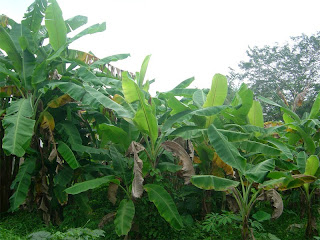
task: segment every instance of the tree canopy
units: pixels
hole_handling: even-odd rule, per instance
[[[303,34],[301,36],[291,37],[289,41],[282,45],[277,43],[272,46],[257,47],[259,46],[250,47],[247,51],[248,60],[239,62],[238,69],[230,69],[229,78],[233,83],[237,83],[246,82],[256,95],[265,97],[286,105],[299,114],[300,111],[304,112],[309,110],[319,88],[320,52],[320,32],[310,36]],[[279,111],[272,107],[268,107],[264,110],[267,114],[265,118],[270,120],[278,117]],[[304,110],[298,110],[303,104]]]

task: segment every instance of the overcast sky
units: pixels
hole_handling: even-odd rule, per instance
[[[297,36],[303,33],[310,35],[320,30],[320,19],[319,15],[320,1],[316,0],[299,1],[295,0],[227,0],[221,1],[205,0],[86,0],[57,0],[63,12],[64,20],[77,15],[83,15],[89,18],[87,26],[106,21],[107,27],[105,32],[87,36],[75,42],[71,47],[84,51],[91,51],[100,58],[122,53],[130,53],[131,57],[113,64],[116,67],[133,72],[139,71],[142,61],[146,55],[152,54],[146,77],[150,79],[156,78],[156,82],[151,85],[152,92],[169,90],[185,79],[194,76],[196,80],[193,86],[200,88],[210,88],[212,76],[216,73],[227,74],[229,67],[236,67],[240,61],[246,59],[246,51],[249,46],[257,46],[271,45],[277,42],[281,43],[289,40],[289,36]],[[1,4],[0,14],[4,14],[20,22],[26,9],[34,1],[30,0],[0,0]]]

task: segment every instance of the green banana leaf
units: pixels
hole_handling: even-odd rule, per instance
[[[238,151],[233,145],[229,143],[227,139],[223,134],[219,132],[217,128],[212,124],[208,129],[208,136],[211,144],[214,148],[219,156],[222,160],[224,162],[243,173],[245,170],[246,160],[240,155]]]
[[[116,54],[118,55],[113,55],[99,60],[95,62],[89,66],[91,69],[100,67],[101,65],[105,65],[111,63],[109,62],[114,62],[116,61],[125,59],[131,55],[129,54]]]
[[[264,154],[268,156],[276,156],[280,155],[281,151],[278,149],[265,144],[259,142],[246,140],[247,141],[243,141],[238,144],[242,150],[244,150],[251,153],[253,152],[256,153],[260,153]]]
[[[304,174],[307,175],[315,176],[316,173],[319,167],[319,160],[317,155],[312,155],[307,159],[305,167],[305,171]]]
[[[312,107],[308,118],[310,119],[314,119],[318,117],[320,109],[320,92],[319,92],[314,102]]]
[[[173,88],[176,89],[184,89],[188,87],[195,79],[196,78],[192,77],[190,78],[189,78],[185,80],[180,83],[175,87]]]
[[[67,166],[63,166],[65,167],[57,173],[54,177],[54,183],[55,185],[59,185],[65,187],[70,183],[74,175],[74,170],[71,168]]]
[[[5,130],[5,133],[2,146],[6,154],[13,154],[21,158],[25,153],[25,151],[29,145],[34,131],[35,120],[31,119],[33,115],[33,108],[31,103],[31,99],[25,99],[23,98],[18,100],[11,103],[10,107],[8,107],[6,114],[3,120],[3,126]]]
[[[114,180],[114,176],[110,175],[112,176],[107,176],[90,180],[74,184],[74,185],[66,189],[65,190],[66,193],[74,195],[77,194],[84,192],[91,189],[94,189],[104,184],[106,184],[113,180]]]
[[[298,153],[296,160],[298,168],[300,173],[304,173],[305,171],[306,164],[307,158],[307,154],[303,151],[302,151]]]
[[[127,131],[126,133],[123,129],[113,125],[104,123],[102,124],[100,124],[98,129],[99,137],[101,137],[101,143],[103,147],[105,145],[110,141],[114,143],[123,145],[126,150],[129,146],[131,142],[131,141],[128,136]]]
[[[300,122],[300,117],[295,113],[289,109],[278,104],[267,98],[265,98],[261,96],[260,96],[257,98],[264,102],[271,105],[275,106],[280,107],[283,112],[287,114],[291,117],[297,122]]]
[[[207,97],[207,95],[203,92],[204,91],[200,89],[198,90],[194,93],[192,97],[194,105],[198,107],[199,108],[201,108],[205,102]]]
[[[172,116],[166,120],[162,128],[162,131],[165,132],[171,128],[175,123],[181,122],[185,120],[189,120],[193,115],[200,116],[211,116],[215,115],[229,107],[227,106],[212,106],[214,107],[210,107],[194,110],[188,110],[181,112],[178,113]]]
[[[10,197],[10,207],[9,211],[13,212],[13,211],[17,210],[20,205],[24,202],[27,196],[31,182],[31,179],[32,175],[31,175],[35,168],[36,160],[35,158],[26,158],[24,162],[19,168],[18,174],[17,175],[15,179],[12,183],[11,188],[15,190],[14,194]]]
[[[120,177],[123,181],[126,186],[127,184],[127,186],[131,184],[132,174],[132,168],[131,170],[128,166],[128,160],[114,147],[116,146],[111,145],[109,151],[110,149],[110,154],[112,161],[113,166],[115,174]]]
[[[293,155],[289,148],[281,141],[272,137],[267,137],[266,140],[270,143],[276,146],[287,158],[292,160],[293,159]]]
[[[293,124],[294,128],[298,131],[299,135],[303,138],[304,142],[304,146],[307,151],[311,154],[313,154],[315,153],[316,147],[315,143],[309,134],[306,133],[303,128],[302,128],[296,124]]]
[[[167,101],[168,106],[172,109],[171,113],[169,114],[173,115],[190,109],[188,106],[181,102],[172,95],[166,95],[168,96]]]
[[[49,42],[54,50],[56,51],[61,47],[65,45],[67,41],[67,29],[62,14],[62,12],[56,0],[49,0],[49,4],[46,10],[45,15],[45,25],[47,29],[49,36]]]
[[[145,190],[148,194],[149,200],[154,203],[158,210],[160,214],[173,228],[177,230],[181,230],[184,227],[182,219],[178,212],[177,208],[170,195],[162,186],[154,184],[147,184],[143,186]]]
[[[93,34],[98,32],[102,32],[106,30],[106,23],[104,22],[100,24],[95,24],[83,30],[79,33],[70,39],[68,41],[69,44],[82,37],[89,34]]]
[[[192,184],[201,189],[208,190],[222,191],[226,191],[233,188],[237,187],[239,184],[239,182],[235,181],[225,178],[223,178],[211,175],[195,175],[197,176],[192,176],[191,181]]]
[[[165,172],[166,171],[174,173],[180,171],[182,168],[182,166],[174,164],[175,163],[167,162],[162,162],[158,164],[157,167],[161,172]]]
[[[127,235],[131,228],[133,218],[135,214],[135,207],[132,201],[132,200],[123,199],[120,203],[119,207],[117,211],[115,220],[114,221],[115,226],[115,230],[118,236],[125,235]]]
[[[76,169],[80,167],[82,167],[76,159],[72,151],[68,146],[68,145],[61,141],[59,141],[58,144],[58,151],[66,162],[67,162],[72,169]]]
[[[224,102],[226,98],[228,90],[228,85],[226,77],[220,74],[215,74],[212,80],[212,83],[211,88],[207,96],[206,102],[204,103],[203,108],[204,108],[223,105]],[[212,116],[207,118],[206,126],[208,127],[213,122],[214,118],[214,116]]]
[[[158,125],[156,116],[153,112],[152,108],[146,101],[142,92],[137,84],[131,79],[129,77],[128,72],[123,72],[122,75],[122,86],[124,95],[126,100],[130,103],[137,101],[141,102],[140,103],[139,108],[134,117],[133,120],[134,123],[139,130],[149,135],[153,146],[158,136]]]
[[[38,33],[40,29],[45,13],[47,6],[47,0],[36,0],[28,7],[27,11],[28,12],[24,14],[24,19],[21,23],[27,27],[34,33]]]
[[[246,178],[251,179],[253,182],[262,183],[269,172],[274,169],[275,165],[275,160],[273,159],[268,159],[256,165],[249,167],[248,166],[249,164],[246,166],[249,168],[245,173]]]
[[[63,82],[59,83],[49,83],[48,86],[52,88],[58,87],[62,92],[67,94],[74,99],[83,103],[84,104],[91,106],[96,108],[102,105],[106,108],[114,110],[120,117],[125,117],[132,118],[133,116],[132,112],[131,112],[126,109],[121,105],[112,100],[108,97],[103,94],[90,86],[86,85],[84,85],[84,87],[78,85],[70,82]]]
[[[141,67],[138,80],[138,85],[141,89],[143,87],[145,75],[147,70],[148,65],[151,55],[147,55],[149,56],[146,56],[141,66]]]
[[[8,56],[15,68],[18,73],[20,73],[22,69],[22,60],[20,55],[14,43],[12,38],[6,30],[6,29],[1,26],[0,27],[0,49],[1,49],[6,52]]]
[[[71,18],[66,20],[65,22],[67,29],[67,33],[68,33],[75,30],[84,25],[88,22],[88,18],[86,16],[78,15],[76,16],[75,16]]]
[[[249,123],[254,126],[263,127],[264,127],[264,125],[263,114],[261,104],[257,101],[253,101],[252,107],[250,109],[248,113],[248,115]]]
[[[79,132],[76,126],[70,121],[66,121],[60,122],[56,125],[55,129],[57,130],[64,140],[66,142],[71,146],[75,144],[83,145],[82,144],[82,140]]]

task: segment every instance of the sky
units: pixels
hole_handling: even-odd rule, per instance
[[[298,36],[303,33],[309,35],[313,34],[320,30],[320,20],[319,16],[320,0],[307,0],[303,1],[293,0],[227,0],[221,1],[209,0],[80,0],[57,0],[62,10],[64,19],[70,18],[76,15],[83,15],[88,17],[88,26],[98,23],[106,22],[106,31],[83,37],[70,46],[70,48],[86,51],[92,51],[97,57],[102,58],[115,54],[130,53],[131,57],[111,64],[129,72],[139,71],[145,56],[152,54],[146,77],[157,81],[151,85],[151,92],[160,91],[168,91],[187,78],[196,77],[192,87],[203,88],[210,88],[212,78],[215,73],[228,74],[229,67],[236,68],[239,62],[246,59],[246,51],[248,47],[269,45],[286,42],[292,36]],[[20,22],[26,9],[34,1],[30,0],[0,0],[1,5],[0,14],[4,14]]]

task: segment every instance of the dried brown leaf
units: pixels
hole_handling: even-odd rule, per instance
[[[116,215],[116,212],[111,212],[113,213],[109,213],[107,214],[103,217],[98,225],[98,228],[101,229],[109,222],[113,220]]]
[[[118,185],[114,183],[111,182],[109,185],[108,190],[108,198],[110,202],[114,205],[116,204],[117,198]]]
[[[172,152],[173,155],[179,158],[179,159],[182,164],[182,169],[183,175],[185,182],[185,184],[189,184],[191,176],[195,174],[195,170],[194,170],[192,162],[189,155],[181,145],[175,142],[171,141],[167,141],[162,143],[162,147],[166,150],[170,152]]]
[[[273,205],[274,210],[272,215],[272,219],[276,219],[280,217],[283,211],[283,202],[281,196],[275,189],[270,189],[272,190],[265,191],[260,194],[257,198],[257,200],[264,201],[270,201]]]
[[[138,153],[144,150],[144,148],[141,144],[136,142],[132,142],[130,145],[128,150],[127,153],[135,155],[134,156],[134,168],[133,170],[134,174],[134,178],[132,184],[132,196],[135,198],[139,198],[142,196],[143,192],[143,181],[144,181],[142,173],[143,163],[141,159],[139,157]]]

